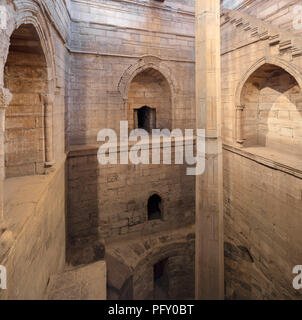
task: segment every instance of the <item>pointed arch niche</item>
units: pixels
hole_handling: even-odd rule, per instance
[[[138,127],[137,111],[145,106],[152,110],[152,122],[157,129],[173,129],[175,120],[175,102],[178,96],[180,89],[171,69],[159,57],[146,55],[141,57],[137,62],[132,65],[125,71],[120,79],[118,86],[118,89],[124,102],[124,114],[129,123],[129,130],[131,130]]]
[[[127,111],[127,118],[129,122],[129,128],[132,129],[141,128],[140,123],[140,115],[142,110],[150,110],[149,115],[146,120],[146,126],[142,127],[151,133],[151,129],[167,129],[172,130],[172,111],[171,90],[168,82],[162,73],[155,69],[151,68],[147,68],[136,75],[132,80],[128,90]]]
[[[38,32],[33,24],[21,24],[11,35],[8,55],[4,70],[4,86],[12,93],[12,99],[6,111],[5,118],[5,139],[4,143],[5,153],[5,178],[28,176],[45,173],[45,168],[53,163],[52,128],[52,115],[53,99],[51,94],[49,94],[49,69],[40,38]]]
[[[300,76],[296,71],[286,64],[283,65],[274,61],[266,61],[262,60],[260,65],[255,65],[245,77],[237,89],[236,101],[236,142],[245,150],[258,151],[264,156],[272,157],[281,161],[283,157],[288,159],[294,157],[298,159],[302,156],[302,88]]]

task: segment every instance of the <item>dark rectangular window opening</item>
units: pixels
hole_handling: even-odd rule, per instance
[[[134,114],[136,125],[135,127],[139,129],[143,129],[150,133],[151,133],[152,129],[156,129],[156,109],[151,108],[147,106],[144,106],[143,108],[137,109],[134,110],[135,116]]]

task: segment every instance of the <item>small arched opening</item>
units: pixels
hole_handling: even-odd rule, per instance
[[[156,194],[153,194],[148,200],[147,208],[148,210],[148,219],[149,221],[152,220],[162,219],[162,200],[160,196]]]

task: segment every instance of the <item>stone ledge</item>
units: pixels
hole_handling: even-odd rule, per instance
[[[224,144],[223,149],[239,155],[261,164],[271,168],[288,174],[296,177],[302,180],[302,161],[297,155],[297,157],[282,153],[272,149],[263,147],[258,147],[238,148],[228,145]]]
[[[68,154],[68,158],[85,156],[94,155],[96,156],[99,148],[100,148],[101,144],[95,144],[93,145],[76,145],[70,146]],[[171,147],[174,148],[175,146],[175,141],[184,141],[182,142],[192,141],[195,145],[196,139],[195,135],[194,137],[181,138],[175,139],[172,140]],[[150,149],[152,145],[152,139],[149,139],[149,141],[144,142],[141,147],[147,148],[148,144]],[[117,153],[120,153],[120,148],[124,148],[125,144],[121,144],[118,138],[117,149]],[[129,142],[129,146],[128,150],[136,144],[138,142]],[[161,142],[161,149],[164,149],[163,142],[166,142],[164,138]]]
[[[49,185],[53,180],[61,167],[65,164],[65,159],[59,164],[55,165],[52,171],[46,175],[40,175],[11,178],[4,180],[4,219],[8,229],[13,233],[15,238],[16,238],[23,228],[30,216],[35,212],[35,208],[43,197],[43,194],[47,193]]]

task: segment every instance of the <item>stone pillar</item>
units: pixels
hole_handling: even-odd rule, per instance
[[[236,107],[236,139],[237,143],[242,145],[244,141],[243,134],[243,112],[245,107],[244,105],[240,105]]]
[[[44,116],[45,138],[45,163],[46,167],[50,167],[54,165],[55,161],[54,162],[53,145],[53,114],[54,96],[51,94],[43,94],[42,96],[42,100],[44,107]]]
[[[196,24],[196,107],[197,129],[205,129],[206,140],[205,173],[196,179],[196,299],[201,300],[214,299],[216,300],[224,298],[224,268],[223,215],[223,183],[222,160],[221,121],[221,90],[220,33],[220,0],[195,0]]]

